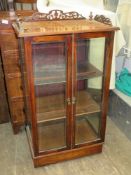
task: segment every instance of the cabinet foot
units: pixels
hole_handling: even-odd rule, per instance
[[[21,128],[21,126],[13,126],[13,132],[15,135],[19,133]]]

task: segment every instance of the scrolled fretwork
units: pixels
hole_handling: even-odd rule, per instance
[[[111,20],[103,15],[97,15],[94,17],[94,21],[95,20],[102,23],[109,25],[113,25],[112,24]]]
[[[30,21],[45,20],[47,21],[52,20],[66,20],[70,19],[68,20],[75,19],[85,19],[85,17],[84,17],[80,14],[77,12],[73,11],[64,13],[62,10],[52,10],[50,11],[48,12],[50,13],[43,13],[37,12],[35,13],[31,16],[26,19],[26,21]]]

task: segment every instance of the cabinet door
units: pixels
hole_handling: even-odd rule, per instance
[[[102,132],[102,128],[106,127],[105,126],[104,120],[105,114],[104,103],[103,98],[103,94],[106,81],[105,82],[105,77],[104,75],[108,76],[109,75],[108,71],[110,70],[104,70],[105,61],[106,49],[106,36],[108,36],[108,34],[100,34],[96,33],[98,34],[82,34],[78,35],[75,39],[76,45],[76,55],[74,60],[76,67],[74,65],[74,70],[76,70],[76,74],[74,71],[74,86],[76,83],[76,88],[73,93],[74,93],[72,98],[74,106],[75,130],[75,144],[76,146],[82,144],[88,144],[92,142],[98,142],[103,139]],[[108,90],[108,88],[106,85],[106,89]]]
[[[28,70],[30,66],[31,72],[27,71],[28,73],[28,78],[30,82],[31,100],[32,118],[32,130],[34,146],[35,150],[40,153],[70,148],[70,138],[69,129],[70,127],[69,116],[71,105],[70,107],[71,81],[71,37],[69,36],[63,36],[58,36],[33,37],[30,42],[27,39],[25,49],[30,46],[30,52],[28,48],[26,54],[26,62]],[[30,61],[28,60],[30,56]]]

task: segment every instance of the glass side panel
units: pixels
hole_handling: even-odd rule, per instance
[[[39,151],[44,151],[52,149],[59,149],[65,147],[66,147],[66,107],[65,103],[66,95],[66,62],[67,56],[65,52],[66,44],[65,42],[43,42],[39,44],[34,43],[32,44],[33,50],[32,48],[33,61],[34,81],[36,101],[36,111],[38,131]]]
[[[91,39],[81,39],[77,40],[77,83],[76,104],[76,119],[75,140],[75,144],[80,144],[89,142],[94,141],[100,138],[100,129],[101,113],[102,91],[102,80],[103,76],[104,58],[105,42],[105,38],[95,38]]]

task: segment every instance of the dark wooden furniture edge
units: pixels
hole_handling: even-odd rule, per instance
[[[73,159],[85,156],[92,154],[101,153],[102,151],[102,144],[95,144],[97,145],[93,145],[85,147],[69,150],[58,152],[53,154],[45,155],[46,156],[33,157],[34,165],[36,167],[46,165],[52,163],[56,163],[62,161]]]
[[[44,155],[43,157],[43,155],[35,157],[33,151],[32,143],[32,139],[30,133],[28,129],[30,128],[26,127],[26,134],[28,139],[27,139],[28,141],[31,154],[34,164],[34,167],[39,167],[41,166],[55,163],[67,160],[71,160],[77,158],[83,157],[84,155],[84,157],[88,155],[92,155],[97,153],[101,153],[102,151],[102,149],[104,142],[98,143],[91,145],[84,146],[84,149],[83,147],[79,147],[78,149],[78,147],[73,149],[61,151],[60,152],[56,152]]]

